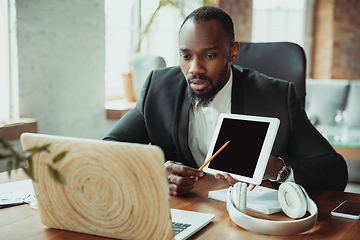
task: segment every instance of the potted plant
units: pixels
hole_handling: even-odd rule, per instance
[[[10,177],[11,171],[16,169],[22,168],[27,175],[34,181],[36,181],[36,177],[34,176],[33,165],[33,159],[32,159],[34,155],[40,152],[49,152],[48,148],[50,144],[42,146],[38,146],[28,150],[24,151],[20,151],[15,148],[11,143],[1,136],[1,128],[0,131],[0,161],[7,161],[6,165],[6,169]],[[65,150],[53,158],[52,164],[47,164],[48,171],[53,179],[57,182],[61,184],[66,184],[65,178],[61,175],[59,171],[54,167],[54,163],[55,164],[64,158],[67,153]],[[14,126],[13,124],[9,124],[2,127],[3,130],[8,127]]]

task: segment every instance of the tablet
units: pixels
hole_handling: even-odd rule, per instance
[[[206,158],[209,159],[217,150],[221,148],[223,144],[230,140],[230,142],[202,171],[212,174],[219,173],[230,173],[235,178],[243,182],[259,185],[262,181],[267,164],[276,136],[280,122],[278,118],[231,114],[221,114],[218,121]]]

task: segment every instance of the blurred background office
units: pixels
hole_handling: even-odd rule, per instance
[[[304,48],[307,60],[307,78],[314,80],[344,80],[350,82],[360,78],[360,0],[355,0],[160,0],[0,0],[0,131],[7,124],[25,119],[35,122],[36,127],[31,129],[40,133],[68,136],[101,139],[124,113],[135,104],[138,94],[139,84],[136,79],[142,74],[146,76],[152,68],[178,65],[177,33],[184,17],[199,6],[206,4],[220,7],[230,14],[234,22],[236,40],[260,42],[283,41],[295,42]],[[344,109],[334,109],[330,118],[335,119],[337,110]],[[11,140],[17,142],[18,131]]]

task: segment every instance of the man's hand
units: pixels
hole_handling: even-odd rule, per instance
[[[266,170],[265,171],[263,180],[268,179],[276,179],[278,173],[282,167],[283,165],[283,161],[278,158],[271,155],[267,164]],[[218,173],[213,176],[217,179],[219,179],[225,181],[226,181],[231,184],[236,184],[234,183],[239,182],[238,180],[233,178],[230,174],[226,173],[223,175],[219,173]],[[255,187],[257,185],[251,184],[249,184],[249,190],[252,191]]]
[[[198,177],[202,177],[204,174],[203,172],[193,168],[184,165],[184,164],[177,162],[171,161],[167,161],[165,164],[166,173],[169,185],[170,194],[176,196],[180,196],[185,194],[189,191],[195,187],[195,184],[198,179]]]
[[[225,181],[231,184],[236,184],[234,183],[240,182],[240,181],[232,177],[230,174],[226,173],[223,175],[219,173],[217,173],[213,176],[217,179]],[[252,191],[255,187],[257,185],[252,184],[248,184],[249,190]]]

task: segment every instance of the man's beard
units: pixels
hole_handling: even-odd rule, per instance
[[[218,85],[213,85],[213,82],[211,78],[208,78],[202,75],[191,75],[187,80],[188,82],[193,79],[203,79],[209,81],[211,86],[213,86],[213,88],[209,91],[203,94],[201,93],[197,93],[192,89],[189,86],[190,92],[189,90],[188,94],[192,103],[197,105],[201,107],[207,107],[213,100],[218,92],[221,90],[223,81],[226,77],[228,68],[226,64],[220,73],[219,78]]]

